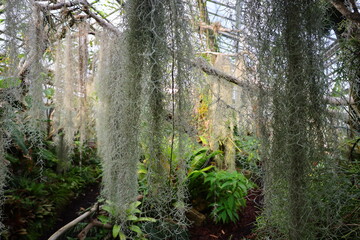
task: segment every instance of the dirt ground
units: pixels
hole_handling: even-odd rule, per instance
[[[92,206],[97,200],[98,195],[99,197],[99,188],[100,188],[98,183],[95,183],[95,184],[88,186],[84,192],[82,194],[72,201],[72,203],[68,205],[65,209],[65,211],[60,214],[57,219],[57,222],[53,228],[48,231],[47,232],[41,239],[42,240],[46,240],[54,233],[59,229],[73,220],[79,216],[78,212],[79,213]]]
[[[201,226],[193,226],[189,228],[190,240],[232,240],[251,239],[255,239],[255,234],[251,232],[254,227],[254,224],[256,220],[256,216],[260,213],[261,197],[261,191],[257,190],[251,190],[247,197],[247,205],[239,214],[240,219],[237,223],[221,224],[215,224],[209,219]],[[69,205],[65,212],[59,216],[56,226],[45,235],[42,239],[45,240],[49,238],[54,232],[77,217],[80,211],[90,207],[96,202],[96,199],[99,194],[99,185],[93,185],[88,188],[83,195],[80,196]]]

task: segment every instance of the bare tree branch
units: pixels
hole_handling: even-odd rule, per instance
[[[244,82],[239,79],[216,68],[210,65],[205,59],[201,58],[197,58],[195,62],[193,64],[204,72],[210,75],[218,77],[223,79],[227,81],[235,84],[243,88],[245,88],[249,90],[254,90],[256,86],[250,86],[250,84]]]
[[[193,61],[193,65],[197,67],[207,74],[210,75],[221,78],[222,79],[237,85],[242,88],[249,91],[254,91],[259,88],[259,85],[255,83],[252,86],[250,83],[242,81],[242,80],[230,74],[224,72],[212,66],[204,59],[200,57],[199,58],[198,57],[194,63]],[[347,100],[346,100],[342,98],[327,96],[325,96],[324,99],[327,104],[335,106],[343,106],[354,105],[355,103],[353,99]]]
[[[74,1],[67,2],[52,4],[46,4],[36,3],[38,6],[45,10],[58,10],[64,7],[72,7],[78,5],[83,1],[81,0],[76,0]]]
[[[86,0],[74,0],[76,1],[71,1],[67,2],[52,4],[46,4],[36,3],[41,9],[45,11],[58,10],[65,7],[65,8],[72,7],[77,5],[79,6],[83,6],[83,12],[85,12],[88,16],[92,18],[101,26],[111,31],[116,34],[120,34],[120,31],[112,24],[108,21],[106,20],[102,17],[97,15],[90,10],[91,6]]]
[[[344,1],[338,0],[330,0],[330,1],[335,8],[344,16],[351,21],[352,21],[355,23],[360,24],[360,15],[355,4],[354,12],[352,12],[348,9],[344,3]],[[353,3],[352,5],[354,5]]]
[[[72,221],[61,228],[52,235],[48,240],[55,240],[57,239],[63,234],[78,223],[80,222],[89,216],[98,209],[98,204],[95,204],[90,210],[84,213],[77,218]]]
[[[99,221],[95,219],[94,219],[79,233],[77,237],[78,237],[79,240],[85,240],[88,233],[93,227],[99,227],[107,229],[112,229],[113,226],[109,224],[104,224]]]
[[[355,103],[353,99],[352,98],[349,100],[339,97],[334,97],[326,96],[325,99],[327,103],[335,106],[340,106],[355,105]]]
[[[114,25],[107,21],[106,21],[101,17],[95,14],[89,9],[90,5],[86,0],[83,0],[81,1],[84,6],[84,7],[83,11],[90,17],[92,18],[101,26],[108,29],[114,33],[118,35],[122,34],[121,33]]]

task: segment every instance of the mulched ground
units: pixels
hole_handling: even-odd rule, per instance
[[[262,200],[261,190],[250,190],[247,199],[247,205],[243,211],[239,213],[240,221],[236,223],[222,224],[215,224],[211,222],[211,220],[206,221],[202,226],[198,227],[194,226],[190,228],[190,232],[191,240],[228,240],[255,239],[255,234],[251,232],[254,227],[254,224],[256,220],[256,216],[260,213],[260,209]]]

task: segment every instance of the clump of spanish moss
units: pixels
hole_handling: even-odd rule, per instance
[[[5,22],[5,27],[4,31],[5,35],[4,54],[7,60],[7,67],[1,72],[2,88],[0,92],[0,219],[1,221],[2,215],[1,206],[3,202],[3,191],[6,184],[7,172],[7,165],[8,161],[5,158],[6,149],[11,141],[10,137],[15,126],[14,122],[15,114],[22,110],[21,99],[22,101],[21,89],[21,82],[24,76],[19,68],[20,62],[19,56],[25,53],[25,51],[21,44],[20,37],[26,31],[26,21],[24,21],[30,14],[26,5],[26,1],[22,0],[14,0],[12,1],[6,1]],[[3,226],[0,220],[0,233],[3,231]]]
[[[77,119],[77,126],[79,130],[79,135],[80,145],[82,146],[89,137],[88,130],[87,128],[90,124],[89,115],[90,113],[88,103],[88,86],[89,82],[88,77],[88,31],[89,25],[85,17],[79,24],[79,35],[78,50],[79,54],[78,59],[78,94],[80,95],[79,100],[79,104],[78,102],[79,107]]]
[[[323,47],[321,38],[322,20],[322,11],[318,1],[278,1],[269,0],[260,2],[247,2],[249,21],[253,20],[257,24],[249,25],[250,29],[257,29],[252,34],[256,40],[249,43],[255,48],[258,59],[257,74],[259,81],[259,94],[258,98],[259,106],[259,131],[262,136],[262,153],[265,169],[264,189],[265,205],[261,224],[267,235],[277,239],[329,239],[330,227],[337,222],[337,213],[332,197],[336,198],[336,178],[331,146],[331,132],[327,121],[326,106],[324,99],[327,87],[327,83],[323,75],[322,54]]]
[[[185,144],[191,110],[187,101],[189,94],[188,89],[191,78],[190,60],[191,52],[190,35],[186,19],[185,4],[181,1],[143,1],[144,6],[143,10],[146,17],[143,25],[147,44],[145,62],[147,67],[144,74],[145,82],[143,93],[145,104],[144,114],[145,128],[141,135],[146,147],[146,164],[148,168],[147,185],[149,189],[144,210],[159,220],[161,234],[168,236],[183,233],[187,224],[185,216],[186,206],[185,202],[187,194],[185,186],[186,166]],[[178,226],[170,226],[166,219],[171,219],[176,222]]]
[[[68,29],[65,39],[58,41],[56,48],[56,56],[54,78],[55,96],[54,94],[55,110],[54,120],[55,124],[55,130],[57,134],[58,152],[59,158],[63,160],[62,168],[66,169],[69,164],[67,160],[72,152],[74,147],[73,142],[76,138],[78,134],[81,146],[87,140],[88,116],[89,115],[87,99],[87,69],[88,60],[87,43],[87,23],[85,18],[78,25],[79,34],[74,34]]]
[[[3,136],[3,131],[0,131],[1,135],[0,140],[0,207],[1,209],[2,208],[3,198],[3,190],[6,184],[7,170],[5,155],[4,148],[5,142],[2,136]],[[0,234],[2,233],[4,227],[1,221],[3,216],[2,215],[2,211],[0,208]]]
[[[187,95],[187,87],[190,81],[190,72],[189,59],[191,48],[189,42],[183,3],[179,1],[158,1],[134,0],[128,2],[125,16],[126,28],[120,37],[112,33],[104,32],[101,41],[99,67],[96,79],[96,83],[99,100],[97,111],[97,130],[99,151],[103,161],[103,188],[102,193],[113,205],[116,209],[115,219],[123,223],[125,210],[131,202],[135,201],[138,194],[137,181],[137,166],[140,161],[140,144],[144,145],[144,153],[148,170],[147,179],[147,185],[149,189],[143,208],[150,216],[157,218],[165,233],[171,233],[169,226],[164,219],[172,219],[180,224],[174,229],[182,229],[186,225],[185,216],[185,205],[186,195],[185,184],[186,168],[184,152],[185,133],[189,114],[185,114],[188,108],[185,99]]]
[[[110,201],[116,210],[114,218],[119,221],[124,221],[125,211],[131,202],[135,202],[137,195],[137,163],[139,159],[139,154],[138,133],[139,129],[138,124],[140,111],[138,104],[140,97],[140,83],[141,79],[132,72],[127,73],[125,69],[129,67],[126,62],[127,57],[127,49],[122,47],[125,43],[123,39],[111,33],[103,33],[101,40],[100,58],[99,60],[100,64],[96,79],[96,84],[99,100],[97,111],[97,135],[99,152],[102,158],[103,176],[103,186],[102,193],[106,199]]]
[[[77,59],[75,56],[75,49],[71,33],[69,29],[63,44],[60,40],[57,45],[54,78],[55,96],[54,94],[55,110],[54,120],[55,124],[55,130],[57,133],[58,154],[61,161],[59,164],[59,171],[65,171],[69,166],[68,160],[73,148],[73,143],[75,134],[77,130],[76,127],[76,116],[77,108],[76,85],[77,81],[76,74]]]
[[[44,45],[44,37],[42,16],[39,8],[35,4],[32,8],[32,16],[31,20],[32,24],[29,25],[29,50],[27,55],[28,61],[31,61],[31,65],[29,67],[29,73],[27,76],[28,87],[31,100],[29,112],[30,119],[34,128],[38,128],[39,130],[43,130],[44,124],[43,124],[45,109],[43,97],[44,84],[44,80],[45,70],[41,62],[45,46]]]
[[[25,77],[25,83],[26,89],[23,89],[27,95],[25,102],[27,102],[27,111],[25,112],[26,118],[24,122],[24,129],[26,132],[27,141],[29,149],[34,148],[42,148],[45,132],[46,123],[45,118],[45,114],[44,91],[47,72],[44,67],[42,61],[43,54],[45,51],[45,35],[43,23],[43,16],[38,6],[31,4],[29,8],[31,11],[31,17],[28,24],[27,38],[28,40],[26,57],[26,61],[29,64],[23,64],[28,68],[28,72]],[[37,164],[41,166],[43,165],[42,156],[37,157]]]

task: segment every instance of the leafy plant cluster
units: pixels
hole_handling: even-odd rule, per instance
[[[242,173],[236,172],[230,172],[218,169],[213,165],[205,166],[208,161],[216,155],[221,153],[221,151],[212,152],[208,149],[203,148],[195,152],[191,159],[191,167],[188,175],[189,183],[189,190],[193,200],[193,202],[197,208],[203,209],[203,207],[196,206],[200,201],[212,209],[210,215],[216,223],[222,222],[223,223],[236,222],[239,218],[238,212],[241,208],[246,206],[246,197],[248,190],[256,186],[256,185],[246,178]],[[203,201],[203,196],[206,196],[206,202]]]
[[[243,170],[245,175],[249,175],[251,180],[255,181],[261,178],[261,168],[260,153],[259,151],[260,147],[260,143],[258,139],[254,136],[250,134],[241,135],[235,134],[235,142],[234,140],[236,151],[236,164],[237,168]]]
[[[18,139],[10,150],[6,157],[10,164],[9,170],[11,175],[5,193],[5,200],[4,207],[6,218],[7,231],[1,236],[5,239],[39,239],[46,230],[52,227],[56,220],[56,216],[63,210],[70,201],[82,193],[83,189],[87,186],[96,182],[100,173],[100,169],[93,150],[87,150],[84,156],[89,159],[83,166],[76,164],[77,160],[75,159],[72,168],[61,174],[57,172],[57,167],[58,161],[55,151],[50,142],[41,148],[29,148],[26,142]],[[42,164],[36,162],[40,155],[42,159]],[[20,147],[16,142],[23,143]]]
[[[190,185],[201,184],[201,192],[206,194],[206,199],[209,205],[212,209],[210,215],[216,223],[222,222],[223,223],[236,222],[239,218],[238,212],[241,208],[246,206],[246,200],[245,198],[249,189],[256,186],[246,178],[242,173],[234,172],[229,172],[222,170],[217,170],[212,166],[192,172],[189,176]],[[200,194],[197,191],[195,195]],[[207,172],[212,169],[214,171]]]
[[[214,171],[204,175],[205,177],[204,184],[209,183],[209,191],[207,197],[212,202],[210,205],[213,209],[211,215],[217,224],[219,222],[225,223],[232,222],[236,222],[239,218],[238,212],[241,208],[246,206],[246,200],[245,198],[249,189],[255,186],[242,174],[237,172],[218,171]]]
[[[126,240],[127,238],[138,240],[146,240],[146,234],[142,230],[142,223],[147,222],[156,222],[155,218],[145,217],[140,217],[142,211],[138,208],[142,203],[139,201],[135,201],[129,205],[129,207],[126,211],[126,221],[124,225],[114,224],[112,228],[112,235],[114,239]],[[101,208],[106,211],[109,215],[101,215],[97,218],[104,224],[108,224],[111,220],[109,216],[114,216],[116,210],[110,202],[106,202],[108,203]]]

